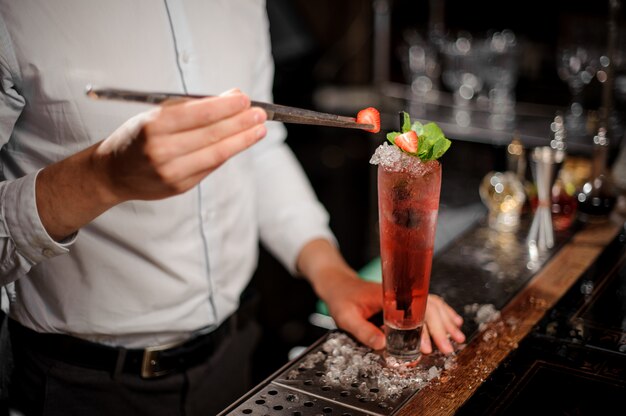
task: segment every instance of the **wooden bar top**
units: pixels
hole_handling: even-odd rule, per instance
[[[606,246],[617,236],[624,226],[624,218],[614,218],[602,224],[586,225],[572,236],[562,247],[500,311],[500,318],[487,324],[458,354],[455,367],[442,373],[441,377],[434,381],[411,397],[395,414],[399,416],[420,415],[453,415],[474,393],[511,352],[518,348],[519,343],[528,335],[531,330],[594,262]]]

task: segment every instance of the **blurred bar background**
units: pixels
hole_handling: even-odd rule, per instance
[[[274,97],[276,103],[354,116],[359,109],[375,105],[382,114],[382,132],[376,135],[358,131],[295,125],[288,125],[288,143],[302,163],[318,195],[330,213],[332,227],[348,263],[358,271],[378,256],[375,168],[368,161],[375,148],[385,140],[383,132],[397,129],[397,111],[409,111],[413,117],[437,122],[454,142],[450,151],[444,156],[441,206],[436,248],[441,248],[488,211],[478,193],[482,179],[492,171],[506,171],[507,147],[516,137],[525,149],[549,144],[555,133],[549,129],[557,114],[565,118],[570,172],[578,174],[569,184],[574,187],[587,179],[594,135],[602,123],[607,127],[610,140],[608,162],[624,193],[624,112],[626,108],[626,45],[625,10],[620,1],[498,1],[420,0],[315,0],[267,0],[276,66]],[[317,308],[317,298],[306,282],[293,278],[262,249],[259,269],[251,287],[265,332],[255,360],[255,381],[261,381],[287,361],[295,347],[312,345],[326,330],[311,324],[308,318]],[[609,28],[614,28],[614,47],[609,52]],[[530,168],[525,171],[526,179],[531,181]]]

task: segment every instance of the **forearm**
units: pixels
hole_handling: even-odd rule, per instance
[[[349,332],[366,345],[375,349],[380,349],[384,347],[385,341],[384,336],[380,329],[367,320],[381,309],[382,301],[381,285],[371,282],[366,282],[360,279],[357,274],[345,261],[336,247],[326,240],[318,239],[310,242],[302,249],[298,259],[298,267],[311,283],[318,296],[327,303],[330,313],[338,327]]]
[[[108,189],[106,175],[94,156],[96,144],[80,152],[41,170],[36,181],[36,202],[38,214],[45,229],[53,239],[60,241],[70,235],[119,202]]]
[[[333,290],[333,286],[339,276],[358,279],[358,277],[345,261],[337,248],[326,239],[315,239],[305,245],[298,256],[297,265],[298,271],[309,281],[317,295],[323,299],[329,297]]]

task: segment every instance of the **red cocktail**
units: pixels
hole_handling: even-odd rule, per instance
[[[409,155],[401,154],[399,162],[390,165],[382,163],[378,165],[378,199],[384,306],[383,310],[387,343],[387,351],[390,355],[406,360],[413,360],[419,357],[420,342],[428,294],[439,204],[441,181],[441,164],[436,160],[424,161]],[[389,151],[401,151],[389,146]]]

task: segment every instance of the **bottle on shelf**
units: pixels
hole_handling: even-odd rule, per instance
[[[576,215],[577,204],[574,184],[572,175],[568,167],[566,149],[566,132],[564,118],[558,113],[551,125],[552,137],[550,146],[554,151],[563,153],[560,158],[561,162],[557,168],[556,177],[554,183],[551,188],[551,212],[554,231],[562,231],[568,229],[572,224]]]
[[[531,200],[536,194],[536,190],[532,181],[527,178],[528,172],[528,159],[527,152],[523,145],[518,132],[515,132],[511,141],[507,147],[507,171],[514,174],[522,185],[526,199],[522,205],[522,216],[531,211]]]
[[[616,201],[616,194],[613,181],[610,173],[607,167],[607,160],[609,145],[606,128],[600,127],[597,134],[593,139],[592,173],[590,177],[585,183],[577,196],[578,210],[578,217],[582,222],[593,223],[606,221],[614,208]]]
[[[564,166],[561,170],[551,190],[551,208],[554,230],[559,231],[567,230],[573,223],[576,217],[577,205],[577,201],[575,193],[575,188],[571,187],[572,181],[568,178],[570,177]]]
[[[507,170],[514,173],[521,182],[525,181],[526,170],[527,166],[526,157],[526,153],[520,138],[516,131],[510,143],[507,147]]]

